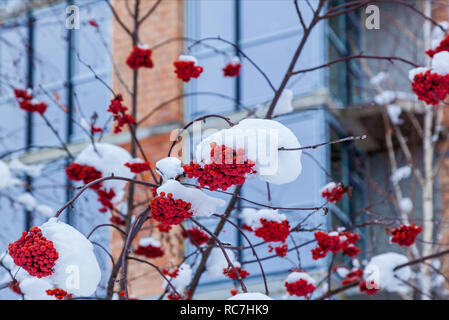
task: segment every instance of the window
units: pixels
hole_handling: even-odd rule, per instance
[[[59,146],[58,139],[39,116],[26,113],[17,106],[11,89],[33,87],[37,98],[46,102],[49,106],[45,114],[65,142],[73,142],[86,140],[86,136],[76,124],[72,126],[72,117],[78,125],[82,118],[90,118],[94,113],[98,114],[98,124],[104,125],[107,121],[106,108],[110,99],[110,92],[96,80],[91,71],[80,63],[77,56],[94,68],[96,73],[106,82],[111,82],[111,67],[109,58],[111,21],[110,11],[104,1],[100,0],[85,1],[63,0],[38,9],[34,9],[4,21],[0,29],[0,107],[2,111],[2,124],[0,130],[0,150],[15,150],[34,144]],[[2,249],[16,239],[18,234],[33,225],[39,225],[49,218],[36,211],[20,214],[16,208],[12,208],[11,199],[15,199],[26,191],[30,191],[39,204],[49,206],[55,211],[72,197],[73,191],[65,176],[64,169],[69,159],[47,160],[41,175],[35,178],[28,177],[29,188],[18,187],[0,195],[0,206],[12,209],[2,211],[4,223],[1,232],[0,242]],[[97,213],[92,205],[96,200],[96,195],[86,193],[71,215],[64,215],[77,229],[86,234],[91,231],[93,225],[105,223],[109,217]],[[81,29],[68,30],[65,26],[66,6],[76,4],[80,10]],[[109,232],[105,230],[94,234],[92,240],[104,246],[109,246]],[[95,248],[101,269],[107,270],[110,262],[104,252]],[[98,30],[88,25],[87,21],[94,17],[100,26]],[[7,297],[7,290],[2,290],[1,295]],[[15,155],[24,155],[23,151]]]
[[[261,1],[230,1],[219,0],[215,1],[186,1],[186,36],[195,39],[220,36],[225,39],[237,44],[268,75],[275,87],[279,86],[291,59],[298,45],[302,31],[292,2],[286,1],[265,0]],[[242,59],[242,69],[241,76],[237,78],[225,78],[220,67],[225,65],[230,57],[238,54],[234,48],[219,41],[207,41],[206,44],[211,45],[219,51],[199,45],[194,47],[190,53],[198,58],[200,64],[204,67],[204,71],[200,78],[190,82],[186,86],[186,92],[217,92],[231,97],[231,99],[219,99],[209,95],[196,95],[186,99],[186,116],[189,121],[207,113],[217,113],[221,114],[230,113],[240,108],[231,100],[234,99],[240,101],[247,107],[251,108],[269,102],[273,95],[272,90],[260,73],[246,59]],[[324,60],[325,44],[322,40],[324,35],[324,24],[319,24],[313,31],[297,64],[299,67],[320,65]],[[323,89],[325,70],[320,69],[303,76],[296,77],[286,86],[298,96],[315,93],[318,89]],[[310,21],[312,13],[305,1],[298,1],[306,21]],[[312,5],[316,5],[317,1],[311,1]],[[217,20],[227,17],[225,21]],[[216,14],[223,11],[223,15]]]
[[[106,107],[108,105],[110,93],[78,59],[78,55],[86,63],[92,66],[100,77],[107,82],[111,82],[111,67],[107,52],[110,48],[110,31],[111,22],[110,11],[104,1],[78,1],[66,0],[42,8],[30,10],[18,16],[5,21],[0,30],[0,58],[2,62],[0,69],[0,106],[3,116],[0,145],[3,150],[13,150],[34,145],[59,145],[59,140],[40,116],[23,112],[17,107],[11,88],[34,88],[37,99],[47,102],[49,106],[45,114],[64,142],[82,141],[88,137],[79,127],[82,118],[90,118],[95,112],[98,116],[98,123],[103,124],[107,122]],[[66,163],[65,158],[55,162],[47,163],[43,175],[35,179],[27,178],[36,199],[56,209],[72,197],[71,189],[61,185],[64,180],[69,185],[62,169]],[[80,29],[67,29],[65,25],[66,7],[72,4],[79,6],[81,25]],[[39,215],[27,212],[24,225],[20,229],[39,223],[40,219]],[[50,199],[47,204],[40,193],[49,191],[43,187],[53,189],[54,199]],[[98,30],[88,25],[87,21],[94,17],[100,26]],[[55,176],[58,169],[62,176]],[[73,126],[72,118],[77,123]]]
[[[358,54],[361,46],[360,17],[360,10],[352,12],[329,19],[327,31],[329,40],[328,43],[328,60],[331,61],[344,57]],[[361,72],[360,61],[356,59],[335,64],[329,67],[328,81],[331,94],[343,105],[357,104],[360,100],[361,87],[359,87],[355,84],[361,85],[362,76]],[[331,6],[336,6],[344,2],[340,0],[333,0],[329,2]]]
[[[331,160],[330,175],[335,182],[343,182],[345,186],[352,186],[350,198],[347,194],[338,202],[330,207],[331,213],[331,218],[332,226],[336,227],[343,226],[348,227],[356,225],[363,222],[363,215],[359,215],[359,211],[365,207],[364,183],[361,177],[361,173],[363,169],[363,155],[357,149],[353,143],[341,143],[330,145],[330,154]],[[334,127],[330,127],[330,140],[334,140],[346,136]],[[364,234],[356,230],[360,233],[363,245]]]

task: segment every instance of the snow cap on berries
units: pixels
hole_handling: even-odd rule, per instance
[[[412,274],[411,268],[407,266],[394,271],[395,267],[408,262],[408,258],[404,255],[392,252],[382,254],[372,257],[371,259],[364,269],[364,279],[374,286],[378,286],[381,290],[385,290],[389,292],[397,292],[407,294],[409,290],[408,285],[404,282],[408,281]]]
[[[190,265],[186,263],[183,263],[178,269],[178,273],[176,277],[172,277],[169,279],[171,284],[173,285],[178,293],[182,294],[191,281],[192,274],[192,270]],[[168,285],[167,281],[164,281],[164,287],[172,288]]]
[[[128,151],[118,146],[105,143],[96,143],[94,148],[91,144],[82,151],[76,158],[74,162],[83,165],[90,166],[101,172],[103,177],[107,177],[112,175],[121,177],[134,178],[135,174],[131,172],[125,165],[126,163],[131,161],[132,158]],[[102,184],[104,190],[114,190],[115,195],[111,201],[114,202],[123,198],[125,191],[126,181],[112,179],[112,180],[103,181]]]
[[[52,218],[41,226],[42,233],[48,240],[52,241],[59,255],[54,268],[54,273],[48,278],[59,287],[59,288],[75,294],[79,296],[89,296],[94,293],[101,279],[101,272],[94,251],[92,243],[83,235],[77,230],[71,226],[60,221],[56,218]]]
[[[258,210],[251,208],[244,208],[240,216],[243,220],[245,224],[253,229],[257,229],[263,227],[261,220],[262,219],[269,221],[273,221],[276,222],[281,223],[287,219],[285,215],[278,213],[278,210],[268,209],[262,209]]]
[[[447,51],[444,51],[437,53],[433,56],[432,63],[432,71],[440,75],[445,75],[449,74],[449,52]]]
[[[200,190],[195,188],[189,188],[182,185],[182,184],[175,180],[170,179],[157,189],[157,194],[160,195],[163,191],[165,195],[172,194],[174,199],[180,199],[191,204],[191,210],[194,216],[209,216],[217,212],[217,207],[223,206],[226,202],[224,200],[209,196]]]
[[[196,149],[195,158],[196,162],[200,165],[211,163],[211,145],[224,145],[235,150],[242,149],[245,151],[244,158],[255,162],[255,170],[259,179],[275,184],[284,184],[294,181],[298,177],[302,170],[301,159],[301,150],[285,151],[277,150],[280,148],[300,148],[301,146],[298,140],[291,130],[279,122],[273,120],[263,119],[244,119],[234,126],[230,128],[221,130],[203,139]],[[269,158],[267,162],[267,154]]]
[[[166,157],[156,162],[156,168],[157,172],[161,175],[164,180],[174,179],[175,178],[179,175],[184,173],[184,171],[181,165],[181,161],[178,158],[174,157]]]
[[[0,160],[0,190],[5,188],[12,184],[13,181],[10,169],[6,163]]]
[[[213,248],[209,257],[206,263],[206,270],[208,275],[212,278],[216,278],[223,277],[223,269],[228,268],[229,264],[221,249],[222,248]],[[232,250],[229,249],[225,249],[227,256],[234,266],[241,266],[236,260],[235,256]]]

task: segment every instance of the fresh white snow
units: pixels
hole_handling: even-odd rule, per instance
[[[409,177],[411,173],[411,167],[407,165],[398,168],[394,171],[390,178],[390,180],[394,183],[398,182]]]
[[[91,144],[87,147],[76,157],[75,162],[80,164],[94,167],[101,172],[103,177],[107,177],[112,175],[121,177],[134,178],[135,174],[130,172],[129,168],[125,166],[125,163],[130,162],[132,158],[128,151],[120,147],[111,144],[103,143],[96,143],[95,146],[97,153]],[[119,201],[123,198],[125,191],[126,181],[112,179],[103,182],[104,189],[108,190],[113,189],[116,195],[113,199],[113,202]]]
[[[228,268],[228,263],[225,257],[221,248],[213,248],[209,257],[206,263],[206,270],[208,275],[212,278],[216,278],[223,277],[223,269]],[[226,254],[234,266],[239,266],[238,262],[235,260],[235,256],[233,252],[229,249],[225,249]]]
[[[284,89],[279,98],[274,109],[273,114],[274,115],[280,115],[292,112],[294,110],[292,105],[293,95],[293,91],[288,89]]]
[[[368,281],[379,285],[381,290],[385,290],[389,292],[397,292],[405,294],[408,292],[409,288],[403,281],[408,281],[412,274],[410,267],[405,267],[394,272],[393,269],[397,266],[408,262],[408,258],[404,255],[392,252],[389,252],[372,257],[364,270],[364,278]]]
[[[254,229],[262,227],[260,220],[261,218],[270,221],[274,221],[280,223],[288,219],[284,214],[278,214],[278,210],[266,209],[262,209],[258,210],[251,208],[244,208],[240,216],[243,219],[244,223]]]
[[[412,211],[413,207],[413,203],[411,199],[407,197],[402,199],[399,202],[399,208],[406,213],[410,213]]]
[[[303,272],[294,271],[290,273],[286,279],[285,282],[290,283],[294,283],[301,279],[302,279],[313,285],[315,284],[315,281],[311,276],[304,272]]]
[[[101,271],[94,253],[92,243],[83,235],[73,227],[60,221],[56,218],[51,218],[40,227],[43,235],[52,242],[59,255],[54,267],[54,273],[44,279],[53,282],[59,288],[79,296],[91,296],[95,291],[101,279]]]
[[[441,75],[445,75],[449,74],[449,52],[445,51],[444,51],[436,53],[433,57],[432,62],[432,71]]]
[[[195,188],[191,188],[183,186],[182,184],[175,180],[168,180],[161,186],[157,189],[157,193],[159,196],[161,192],[165,192],[165,194],[171,193],[174,199],[181,199],[187,202],[191,203],[191,209],[195,217],[196,216],[201,216],[199,217],[209,216],[217,212],[217,207],[225,205],[225,201],[221,199],[215,198],[207,195],[199,189]]]
[[[398,125],[403,123],[403,121],[400,117],[401,113],[402,113],[402,109],[399,105],[395,104],[389,104],[387,107],[387,113],[392,123]]]
[[[184,171],[181,165],[181,160],[175,157],[166,157],[156,162],[156,169],[158,173],[162,176],[163,180],[167,180],[176,178],[179,175],[184,173]]]
[[[302,170],[301,159],[301,150],[287,151],[280,151],[279,148],[299,148],[301,146],[297,138],[290,129],[279,122],[273,120],[261,119],[244,119],[238,124],[230,128],[221,130],[210,135],[201,141],[196,150],[196,162],[203,165],[211,162],[210,155],[211,148],[210,145],[213,141],[219,145],[224,145],[235,150],[244,148],[245,152],[245,158],[255,162],[255,168],[257,175],[261,180],[276,184],[283,184],[291,182],[297,179]]]

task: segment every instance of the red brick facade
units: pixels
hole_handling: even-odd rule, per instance
[[[183,51],[183,41],[174,41],[153,51],[152,59],[155,67],[151,69],[139,68],[138,105],[137,120],[141,119],[161,103],[182,94],[183,84],[174,74],[173,62]],[[165,40],[182,36],[184,31],[183,8],[183,1],[179,0],[163,1],[152,14],[140,27],[140,42],[147,45],[151,48]],[[131,297],[147,297],[162,293],[162,280],[158,272],[149,266],[141,263],[131,261],[129,265],[129,292]],[[130,37],[114,19],[113,30],[113,59],[118,72],[128,87],[132,88],[132,70],[124,63],[132,48],[132,42]],[[150,261],[159,266],[170,266],[169,263],[177,263],[183,254],[183,242],[179,235],[179,229],[172,229],[169,235],[158,233],[155,229],[141,232],[145,236],[150,234],[155,238],[161,240],[163,247],[168,249],[163,257]],[[145,138],[140,140],[141,144],[153,167],[155,162],[166,156],[170,146],[169,132]],[[166,123],[182,122],[183,118],[182,100],[178,100],[163,107],[150,118],[142,123],[140,127],[159,125]],[[126,8],[125,1],[114,1],[115,9],[125,24],[132,30],[132,19]],[[125,105],[130,106],[131,98],[114,71],[113,85],[115,92],[123,93]],[[121,235],[117,232],[113,232],[111,248],[114,257],[118,256],[123,245]],[[146,199],[148,188],[137,187],[136,196],[136,203],[141,199]],[[140,12],[144,14],[155,2],[146,0],[141,2]],[[130,0],[130,6],[133,11],[133,2]],[[150,181],[150,175],[144,178]]]

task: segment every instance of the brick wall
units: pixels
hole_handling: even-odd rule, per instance
[[[183,43],[179,41],[174,41],[154,51],[152,56],[155,68],[149,69],[143,68],[139,70],[139,81],[137,121],[142,118],[161,103],[179,95],[183,93],[183,83],[174,75],[172,62],[183,52]],[[162,2],[153,13],[140,27],[140,42],[147,45],[151,48],[155,45],[169,39],[183,36],[184,22],[183,17],[183,2],[180,0],[162,1]],[[131,107],[131,97],[123,83],[130,88],[132,87],[132,72],[125,62],[132,48],[132,42],[129,36],[114,19],[113,30],[113,59],[115,63],[115,70],[113,80],[114,91],[123,95],[125,100],[125,105]],[[140,298],[160,294],[163,282],[161,276],[150,266],[137,262],[131,261],[129,265],[129,290],[130,296]],[[165,255],[158,259],[152,259],[151,262],[157,265],[166,267],[178,263],[183,255],[183,242],[179,234],[179,229],[172,229],[168,235],[158,233],[154,226],[146,225],[141,233],[144,237],[150,235],[161,242],[166,251]],[[140,141],[153,167],[155,162],[166,156],[170,146],[169,132],[145,138]],[[150,118],[142,123],[142,126],[148,126],[170,122],[182,122],[183,118],[182,102],[178,100],[162,108]],[[114,1],[115,9],[125,24],[132,30],[132,18],[129,14],[124,1]],[[123,244],[122,236],[114,230],[112,237],[111,249],[114,257],[118,257]],[[136,194],[136,202],[147,198],[148,188],[137,187]],[[142,15],[156,2],[154,0],[141,1],[140,11]],[[129,1],[129,7],[134,11],[134,1]],[[148,173],[143,179],[151,181],[151,177]],[[128,148],[129,144],[122,147]],[[144,207],[139,207],[141,212]]]

